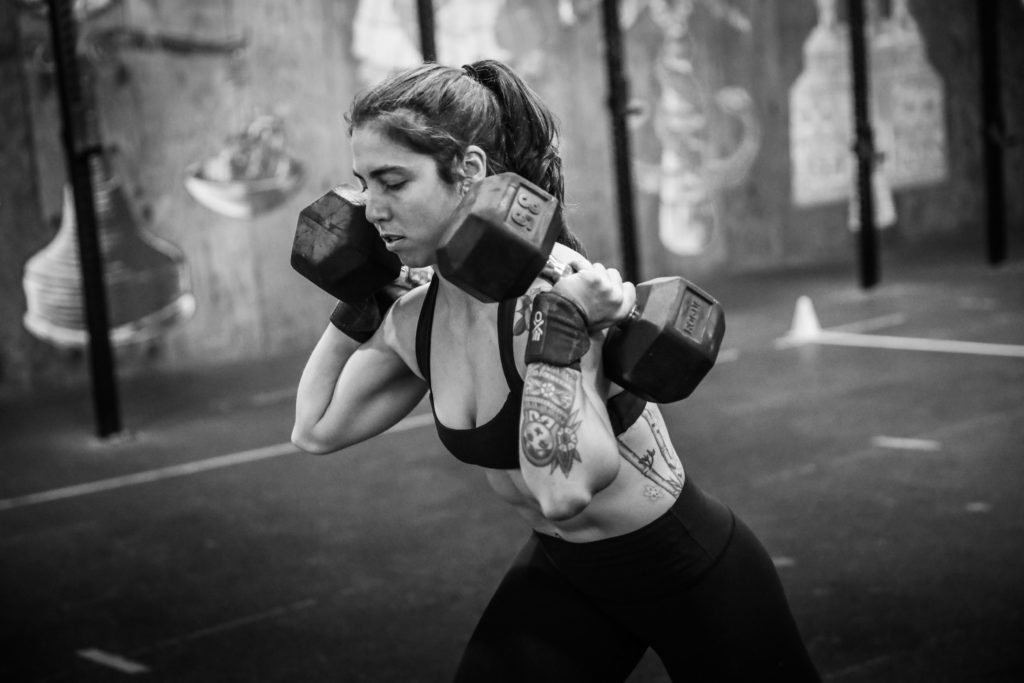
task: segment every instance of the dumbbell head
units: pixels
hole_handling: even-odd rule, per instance
[[[360,302],[398,277],[402,264],[397,256],[387,250],[376,229],[366,218],[362,198],[355,189],[338,187],[325,194],[300,212],[292,248],[291,265],[299,273],[336,298],[349,303]]]
[[[437,252],[437,268],[441,275],[463,290],[484,302],[494,302],[523,295],[544,267],[561,226],[560,204],[551,194],[511,172],[489,176],[472,186],[463,200],[460,224]]]
[[[610,328],[603,348],[604,366],[608,378],[641,398],[658,403],[669,403],[687,398],[714,366],[725,329],[724,313],[719,303],[704,291],[681,277],[662,277],[636,285],[638,316],[627,324]]]

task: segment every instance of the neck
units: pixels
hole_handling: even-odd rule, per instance
[[[453,313],[466,315],[472,317],[478,317],[487,307],[493,305],[481,301],[457,286],[440,274],[435,267],[434,277],[439,280],[438,289],[438,300]]]

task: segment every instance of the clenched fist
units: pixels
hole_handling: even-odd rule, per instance
[[[600,264],[578,259],[567,264],[577,272],[561,277],[553,287],[553,291],[574,301],[584,313],[591,331],[598,331],[609,327],[626,318],[632,310],[636,301],[636,294],[634,284],[624,281],[617,269],[607,268]]]

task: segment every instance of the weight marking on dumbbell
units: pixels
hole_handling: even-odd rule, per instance
[[[516,198],[516,202],[528,210],[531,214],[539,215],[541,211],[541,202],[538,197],[528,191],[526,188],[520,187],[519,192]]]
[[[528,232],[533,230],[535,226],[535,221],[532,213],[527,210],[517,206],[513,206],[509,214],[510,219],[517,225],[520,226]]]

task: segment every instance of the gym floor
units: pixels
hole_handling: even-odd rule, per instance
[[[297,356],[209,371],[125,380],[120,384],[126,435],[106,441],[95,439],[88,390],[0,403],[0,617],[3,681],[117,681],[132,676],[161,681],[447,681],[477,617],[527,532],[516,515],[487,493],[481,473],[443,453],[423,406],[393,431],[332,457],[301,455],[288,445],[295,385],[305,357]],[[692,398],[663,408],[690,476],[735,509],[759,535],[775,559],[811,654],[828,681],[1021,681],[1024,673],[1024,260],[987,267],[980,245],[924,252],[904,247],[882,257],[882,283],[867,293],[857,286],[855,264],[720,277],[700,282],[722,300],[729,324],[719,363]],[[655,656],[646,656],[630,683],[667,681]],[[791,329],[811,336],[811,344],[778,343]],[[892,348],[876,348],[879,339],[892,337]],[[826,330],[840,335],[815,334],[814,319]]]

